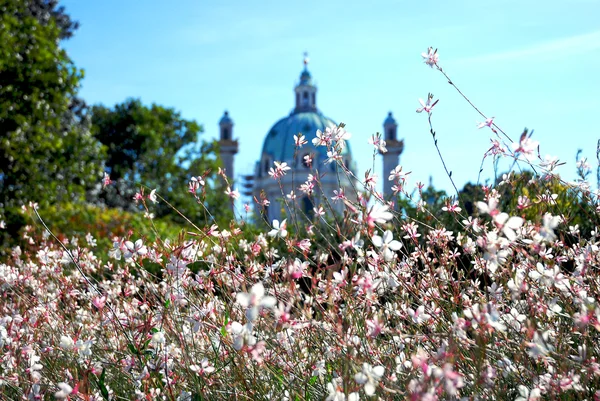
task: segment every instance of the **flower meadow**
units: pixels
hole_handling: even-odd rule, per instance
[[[148,240],[142,231],[114,238],[112,249],[98,249],[95,237],[59,238],[46,229],[33,203],[22,208],[35,222],[22,233],[26,245],[12,249],[10,257],[0,265],[0,399],[13,400],[330,400],[511,400],[564,399],[600,400],[600,269],[599,195],[588,183],[591,168],[585,159],[577,161],[581,179],[571,183],[559,180],[557,160],[539,157],[539,144],[526,132],[514,141],[484,114],[479,128],[491,134],[492,147],[482,156],[512,160],[514,165],[531,170],[529,178],[517,186],[518,175],[509,172],[494,186],[485,186],[468,213],[461,195],[446,199],[439,213],[434,213],[418,182],[413,192],[409,174],[399,166],[388,174],[398,198],[388,201],[374,190],[374,177],[368,172],[350,195],[341,191],[321,201],[311,217],[301,213],[294,196],[281,195],[289,216],[284,220],[253,225],[241,218],[225,227],[191,225],[179,237]],[[331,155],[339,154],[348,136],[342,126],[318,133],[316,146],[326,146]],[[432,121],[438,102],[431,93],[416,112],[423,113],[435,147],[437,140]],[[148,189],[138,192],[135,200],[145,207],[150,225],[153,202],[166,202],[157,191]],[[319,166],[313,166],[308,180],[298,186],[298,193],[319,197]],[[423,56],[426,64],[442,74],[454,85],[440,65],[437,50],[429,49]],[[191,178],[188,190],[202,208],[203,181],[202,176]],[[271,176],[275,181],[294,170],[283,161],[275,161]],[[575,223],[573,209],[583,205],[586,228]],[[374,152],[385,152],[385,141],[376,135],[370,140]],[[401,197],[414,206],[415,214],[398,207]],[[257,199],[256,218],[267,204],[277,200]],[[330,163],[338,163],[340,174],[353,174],[332,155]],[[332,203],[343,203],[343,214],[332,213]],[[298,149],[307,143],[300,135],[294,140]],[[232,200],[239,194],[227,187]]]

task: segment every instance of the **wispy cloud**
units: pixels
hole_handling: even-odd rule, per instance
[[[534,59],[546,61],[554,59],[564,58],[570,56],[582,55],[590,52],[600,50],[600,31],[596,31],[590,33],[552,40],[539,43],[519,49],[513,50],[503,51],[452,60],[453,63],[462,64],[501,62],[519,60],[530,60]]]

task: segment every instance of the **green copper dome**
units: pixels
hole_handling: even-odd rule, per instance
[[[322,163],[328,158],[327,153],[328,149],[324,146],[315,147],[312,142],[316,137],[317,130],[324,132],[327,128],[333,128],[337,126],[335,122],[321,113],[316,106],[316,94],[317,88],[312,83],[311,75],[306,67],[307,58],[304,62],[305,67],[301,74],[300,79],[294,90],[295,94],[296,106],[290,115],[276,122],[267,134],[263,146],[257,172],[259,177],[264,176],[273,165],[273,161],[285,162],[292,167],[297,167],[301,165],[304,155],[313,154],[313,164],[322,170]],[[346,145],[342,151],[343,163],[351,169],[355,171],[355,163],[353,162],[348,141],[346,141]],[[297,151],[293,135],[303,134],[307,143]],[[332,163],[331,167],[334,171],[336,165]]]
[[[319,164],[327,159],[327,148],[323,146],[314,147],[312,141],[316,136],[317,129],[323,132],[327,128],[333,128],[337,126],[335,122],[329,118],[318,112],[299,112],[293,113],[289,116],[278,121],[269,131],[265,139],[262,151],[263,160],[266,156],[272,161],[285,161],[289,163],[294,160],[294,154],[296,151],[294,140],[294,135],[303,134],[308,142],[299,150],[299,154],[313,153],[317,156]],[[351,156],[348,140],[342,154],[345,156]]]

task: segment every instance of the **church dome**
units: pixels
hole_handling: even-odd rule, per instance
[[[296,151],[296,147],[294,141],[294,135],[303,134],[308,143],[299,150],[301,154],[311,153],[315,154],[317,162],[321,163],[327,159],[327,148],[323,146],[314,147],[312,141],[316,136],[317,129],[323,132],[328,128],[333,128],[338,125],[331,119],[318,112],[302,112],[292,113],[291,115],[276,122],[267,134],[263,145],[262,154],[263,158],[268,158],[272,161],[284,161],[289,163],[294,160],[294,155]],[[347,141],[341,155],[351,158],[350,147]]]
[[[316,137],[317,130],[323,132],[328,128],[332,129],[337,126],[336,122],[322,114],[316,107],[316,87],[313,83],[311,75],[306,67],[307,63],[305,58],[305,67],[300,76],[299,82],[295,88],[296,106],[290,115],[276,122],[268,132],[265,138],[257,171],[257,177],[265,176],[274,161],[285,162],[292,167],[300,167],[303,162],[303,157],[308,154],[313,154],[313,164],[323,170],[322,163],[328,158],[327,153],[328,149],[324,146],[315,147],[312,142]],[[341,154],[343,163],[352,170],[356,169],[347,140]],[[294,141],[294,135],[304,134],[305,139],[308,143],[297,151]],[[331,168],[335,169],[335,163],[332,163]]]

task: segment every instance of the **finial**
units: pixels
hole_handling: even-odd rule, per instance
[[[308,53],[306,52],[304,52],[304,57],[303,62],[305,70],[307,69],[307,64],[308,66],[309,60]]]

